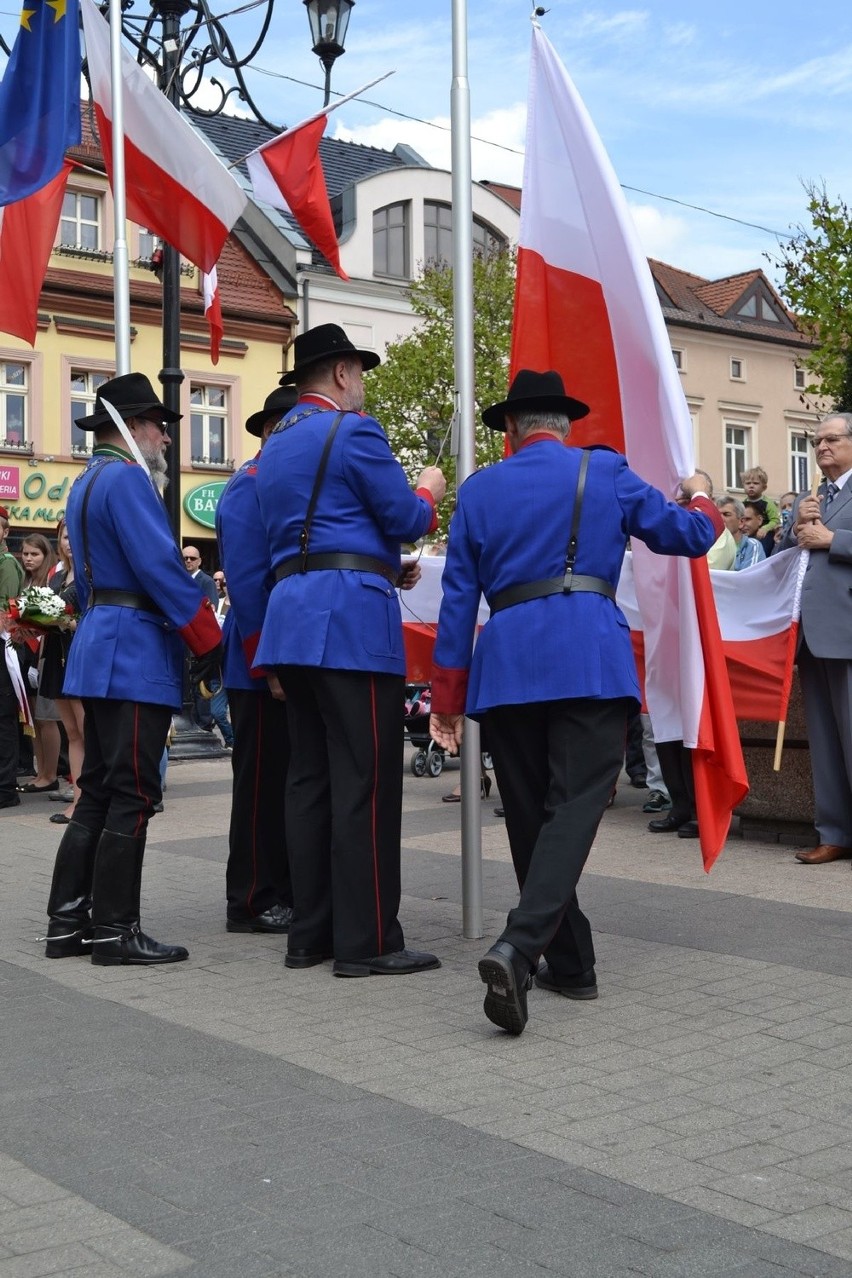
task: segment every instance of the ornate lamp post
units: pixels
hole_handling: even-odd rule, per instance
[[[354,0],[302,0],[307,9],[313,43],[313,51],[320,59],[325,70],[325,82],[324,105],[328,105],[330,97],[330,87],[332,67],[337,58],[345,52],[344,43]]]

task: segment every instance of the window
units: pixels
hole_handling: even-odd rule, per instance
[[[190,433],[191,460],[194,465],[226,466],[232,464],[226,457],[226,440],[228,420],[228,393],[226,388],[212,385],[193,385],[190,394]]]
[[[424,249],[426,261],[450,264],[452,260],[453,245],[452,222],[452,206],[426,200],[424,204]],[[505,248],[505,240],[483,221],[473,218],[473,243],[474,253],[483,256],[498,252]]]
[[[685,352],[683,349],[673,348],[672,353],[676,369],[680,372],[685,371]]]
[[[790,461],[791,491],[804,492],[809,490],[811,481],[810,465],[812,460],[807,436],[802,433],[793,433],[790,437]]]
[[[0,360],[0,448],[31,452],[31,443],[28,438],[28,364],[5,360]]]
[[[94,252],[102,250],[101,218],[102,201],[99,196],[80,192],[66,191],[63,201],[60,223],[60,243],[63,247],[80,249]]]
[[[406,279],[410,277],[409,249],[409,204],[399,203],[373,211],[373,234],[374,274]]]
[[[731,380],[745,381],[745,361],[733,356],[730,360],[730,376]]]
[[[782,322],[782,318],[777,311],[771,300],[762,291],[755,291],[737,309],[735,314],[739,317],[777,324]]]
[[[91,452],[92,434],[82,430],[75,424],[80,417],[92,415],[97,391],[112,375],[106,372],[90,372],[85,370],[72,368],[70,375],[71,441],[71,453],[75,456],[86,456]]]
[[[742,488],[741,479],[742,473],[750,467],[750,441],[751,431],[749,427],[730,425],[725,425],[725,488],[728,492]]]
[[[794,389],[803,390],[807,387],[807,373],[805,369],[797,366],[794,369]]]

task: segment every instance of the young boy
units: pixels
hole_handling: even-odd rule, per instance
[[[757,536],[763,545],[765,537],[769,539],[764,548],[772,546],[775,531],[780,525],[780,514],[777,504],[771,499],[765,496],[766,489],[768,485],[768,477],[766,471],[761,467],[755,467],[741,474],[741,482],[745,492],[747,501],[764,501],[766,506],[767,520],[757,532],[749,535]]]

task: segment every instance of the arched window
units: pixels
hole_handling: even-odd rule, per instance
[[[374,274],[400,279],[408,279],[410,275],[409,223],[410,219],[409,204],[404,201],[375,210],[373,214],[373,232]]]

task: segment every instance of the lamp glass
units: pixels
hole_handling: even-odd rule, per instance
[[[343,51],[350,15],[355,0],[303,0],[307,8],[312,38],[315,52],[334,46]]]

